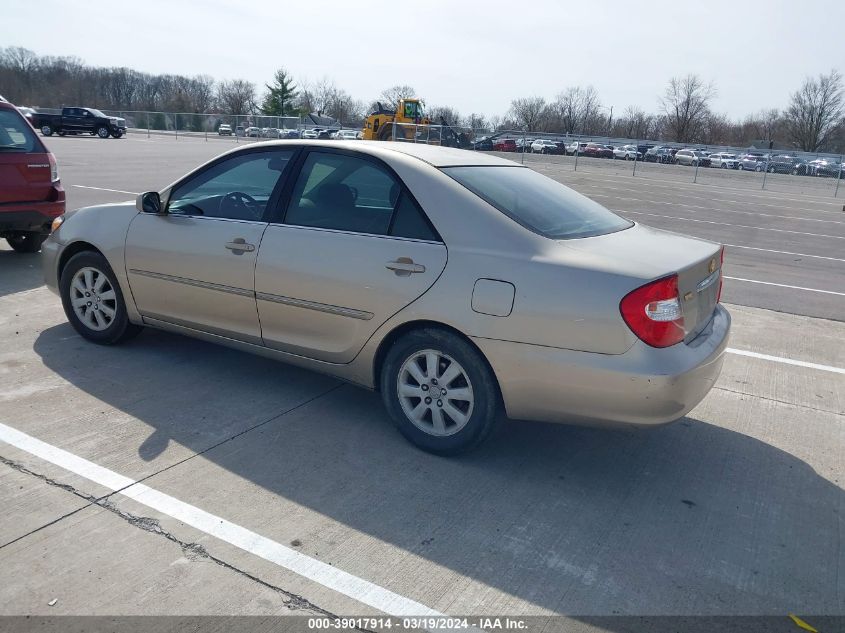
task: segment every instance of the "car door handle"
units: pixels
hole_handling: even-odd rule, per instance
[[[408,276],[413,273],[421,273],[425,272],[425,268],[423,265],[414,263],[411,258],[401,257],[396,260],[386,263],[386,268],[395,272],[396,276]]]
[[[244,252],[251,252],[255,250],[255,246],[246,242],[243,238],[236,238],[231,242],[227,242],[224,247],[232,251],[236,254],[240,254]]]

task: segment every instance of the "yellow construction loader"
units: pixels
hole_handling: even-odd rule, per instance
[[[402,98],[395,109],[386,108],[380,102],[376,102],[376,109],[367,117],[363,131],[363,139],[370,140],[417,142],[463,148],[470,147],[471,144],[466,134],[456,131],[443,119],[437,124],[433,124],[431,120],[424,112],[424,106],[420,99],[413,98]]]

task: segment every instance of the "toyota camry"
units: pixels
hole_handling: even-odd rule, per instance
[[[111,345],[135,335],[144,326],[180,333],[266,355],[379,391],[389,415],[408,440],[428,451],[451,455],[479,445],[501,417],[581,424],[654,426],[679,419],[702,400],[719,376],[730,329],[730,316],[720,304],[723,249],[717,244],[639,225],[533,170],[504,159],[468,151],[418,144],[297,140],[256,143],[221,155],[160,190],[143,193],[133,202],[83,208],[58,218],[42,250],[46,282],[60,297],[69,322],[86,340]]]

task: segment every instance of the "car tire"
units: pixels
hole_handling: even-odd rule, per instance
[[[60,295],[65,313],[69,321],[76,331],[84,338],[98,344],[109,345],[115,344],[136,336],[143,328],[130,322],[123,294],[112,269],[104,256],[93,251],[84,251],[71,257],[62,271],[59,283]]]
[[[45,125],[41,126],[40,130],[43,136],[48,136],[46,137],[52,136],[52,135],[54,131],[51,125]]]
[[[36,231],[21,231],[7,235],[6,241],[15,252],[22,253],[35,253],[39,251],[47,235]]]
[[[465,452],[478,446],[489,436],[500,417],[500,400],[498,386],[491,368],[477,349],[458,335],[435,327],[410,332],[397,340],[386,354],[380,378],[380,387],[385,407],[398,430],[413,444],[425,451],[440,455],[453,455]],[[436,369],[432,372],[428,366],[430,360],[437,360]],[[450,397],[449,390],[460,396],[455,398]]]
[[[99,126],[95,131],[97,135],[98,136],[103,139],[104,139],[108,138],[110,134],[107,126]]]
[[[120,139],[123,135],[123,133],[119,131],[115,133],[112,133],[111,136],[116,139]]]

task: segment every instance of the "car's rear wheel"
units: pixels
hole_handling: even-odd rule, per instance
[[[43,136],[48,136],[48,137],[52,135],[54,131],[51,125],[46,125],[41,126],[40,130]]]
[[[108,127],[104,126],[101,126],[96,129],[96,133],[99,137],[104,139],[108,138],[110,134],[109,133]]]
[[[478,351],[464,339],[447,331],[432,328],[410,332],[395,342],[387,354],[380,379],[380,386],[385,405],[396,426],[407,439],[423,450],[442,455],[453,455],[472,449],[484,441],[493,429],[499,416],[499,401],[498,388],[491,369]]]
[[[37,231],[20,231],[7,235],[6,240],[13,250],[20,253],[34,253],[38,252],[47,236]]]
[[[85,251],[75,255],[69,260],[61,274],[59,286],[64,310],[69,321],[76,331],[85,338],[99,344],[114,344],[135,336],[142,328],[129,322],[125,301],[114,273],[104,256],[95,252]]]

